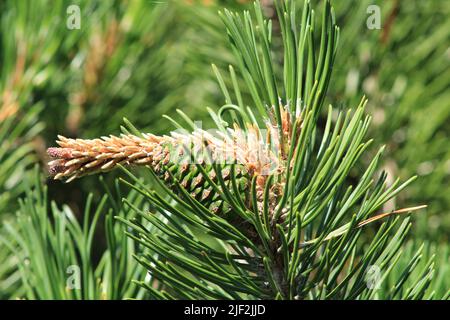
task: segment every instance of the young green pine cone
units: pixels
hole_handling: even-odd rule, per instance
[[[124,166],[143,165],[151,167],[158,176],[165,181],[170,188],[175,189],[174,179],[180,182],[181,186],[197,199],[214,212],[226,212],[230,210],[229,205],[223,201],[198,168],[197,164],[202,165],[211,180],[218,185],[216,173],[212,166],[212,162],[220,165],[222,169],[222,177],[227,187],[231,191],[231,164],[235,163],[235,175],[241,198],[246,203],[250,202],[249,192],[252,180],[255,175],[258,199],[262,201],[263,193],[267,176],[271,174],[279,174],[282,170],[281,162],[271,144],[263,140],[259,131],[255,126],[249,125],[245,131],[236,126],[225,133],[213,135],[206,131],[198,129],[191,134],[183,133],[174,133],[170,136],[157,136],[150,134],[144,134],[142,138],[134,135],[111,136],[94,139],[71,139],[59,135],[58,146],[47,149],[48,154],[53,160],[49,162],[49,169],[50,175],[57,179],[69,181],[86,175],[114,170],[119,164]],[[273,195],[271,203],[275,204],[279,191],[279,186],[273,186]]]

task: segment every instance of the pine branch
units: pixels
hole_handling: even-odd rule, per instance
[[[242,15],[225,10],[221,15],[227,30],[240,73],[252,97],[247,108],[236,80],[232,84],[236,104],[220,73],[214,69],[227,102],[217,113],[209,111],[218,129],[215,136],[198,129],[192,119],[181,113],[186,125],[169,118],[179,128],[192,128],[192,133],[183,132],[167,137],[131,134],[125,129],[124,136],[90,140],[60,138],[60,148],[49,148],[49,154],[56,159],[49,163],[55,178],[74,178],[120,166],[130,179],[124,183],[144,196],[153,205],[150,213],[125,200],[125,204],[160,232],[155,233],[138,220],[122,217],[117,218],[129,227],[127,235],[147,250],[139,253],[136,258],[161,284],[160,291],[141,283],[153,298],[216,299],[264,298],[269,299],[360,299],[374,297],[366,276],[371,266],[377,266],[384,281],[400,258],[399,251],[411,226],[408,218],[401,221],[390,213],[373,216],[386,202],[394,197],[416,178],[412,178],[401,184],[398,179],[388,186],[386,172],[376,177],[383,147],[354,185],[348,183],[349,174],[372,142],[364,140],[371,120],[364,113],[367,101],[364,97],[354,111],[335,113],[330,105],[325,128],[320,125],[319,120],[331,74],[339,32],[330,3],[326,1],[324,5],[320,46],[315,46],[314,12],[306,0],[300,19],[293,1],[282,1],[276,4],[284,45],[284,73],[282,81],[277,80],[271,46],[272,38],[271,22],[264,19],[259,3],[255,3],[253,16],[247,11]],[[148,164],[160,187],[154,191],[124,167],[134,163]],[[430,262],[406,293],[408,297],[419,298],[424,296],[433,273],[433,266]],[[388,218],[365,244],[360,239],[365,225],[382,218]],[[231,144],[230,164],[218,156]],[[187,155],[187,167],[179,158]],[[267,163],[274,167],[275,171],[265,170]],[[230,78],[235,79],[234,68],[230,68]],[[414,256],[408,274],[416,264]],[[397,210],[393,212],[411,211],[415,208]],[[394,292],[405,283],[400,280]],[[264,128],[269,134],[262,140]],[[220,209],[213,205],[217,200],[220,204]]]
[[[450,61],[446,53],[448,49],[447,41],[450,37],[450,23],[446,18],[450,13],[450,4],[445,1],[437,1],[433,4],[415,0],[384,3],[380,5],[382,30],[369,29],[365,27],[367,17],[366,10],[373,2],[368,0],[354,2],[342,1],[335,1],[337,19],[346,27],[341,37],[336,63],[344,72],[333,73],[333,85],[329,91],[329,97],[333,103],[353,105],[359,99],[355,94],[361,90],[369,97],[368,111],[374,115],[375,120],[370,133],[375,138],[377,143],[384,143],[388,145],[384,166],[392,176],[418,175],[421,182],[410,186],[407,192],[396,199],[396,206],[407,206],[409,202],[421,203],[426,202],[431,204],[427,210],[427,216],[419,217],[414,226],[414,235],[419,245],[424,240],[447,242],[450,228],[450,219],[448,214],[450,203],[448,192],[442,192],[442,188],[448,176],[448,160],[450,156],[446,138],[449,134],[448,125],[450,108],[448,87],[450,76]],[[396,15],[387,34],[390,17]],[[386,42],[382,42],[383,33],[387,35]]]
[[[120,225],[114,222],[113,214],[124,217],[125,212],[119,209],[110,190],[106,189],[107,194],[98,203],[94,203],[92,193],[88,198],[81,225],[68,206],[58,208],[54,202],[48,203],[46,188],[40,189],[41,180],[37,170],[35,181],[27,190],[26,197],[20,201],[20,208],[14,221],[6,221],[0,233],[0,244],[15,256],[15,268],[22,289],[16,292],[15,298],[38,299],[107,299],[144,298],[146,293],[131,281],[145,278],[145,271],[132,260],[135,248],[130,239],[126,238]],[[94,247],[94,237],[100,221],[104,221],[107,247],[101,254],[98,264],[94,263],[93,251]],[[137,206],[143,199],[135,193],[130,193],[126,198]],[[51,221],[46,214],[51,211]],[[105,217],[101,217],[106,212]]]

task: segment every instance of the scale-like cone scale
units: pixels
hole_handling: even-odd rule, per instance
[[[245,131],[236,126],[225,134],[214,135],[202,130],[197,130],[190,134],[175,133],[171,136],[157,136],[150,134],[145,134],[141,137],[129,134],[119,136],[111,136],[94,139],[73,139],[59,136],[58,147],[48,148],[47,153],[52,159],[49,163],[49,174],[56,179],[69,181],[86,175],[110,171],[121,165],[126,166],[149,166],[170,188],[176,192],[180,185],[194,198],[215,213],[222,213],[227,212],[231,209],[229,204],[224,202],[218,190],[223,193],[223,187],[213,166],[220,166],[221,179],[228,190],[236,191],[232,184],[232,179],[236,181],[237,190],[241,199],[248,207],[252,207],[250,193],[252,180],[255,176],[258,203],[262,201],[267,176],[275,174],[280,175],[284,167],[278,153],[273,151],[273,141],[279,141],[271,137],[269,143],[261,137],[261,133],[256,126],[248,125]],[[274,185],[270,193],[271,198],[277,197],[280,189],[278,185]],[[209,179],[204,176],[198,165],[202,166]],[[271,204],[276,203],[276,199],[272,199]],[[211,183],[216,185],[215,189]]]

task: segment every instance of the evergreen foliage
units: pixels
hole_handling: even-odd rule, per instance
[[[82,30],[64,29],[68,0],[55,3],[44,1],[1,2],[0,95],[0,298],[55,299],[449,299],[448,194],[444,187],[448,179],[448,37],[448,3],[436,0],[436,6],[412,0],[409,7],[397,1],[382,6],[383,29],[377,32],[364,27],[369,1],[349,2],[310,1],[204,1],[174,1],[166,4],[149,1],[77,1],[83,12]],[[76,180],[67,184],[44,180],[43,167],[35,164],[46,162],[45,149],[58,133],[78,139],[60,137],[58,148],[49,148],[51,177]],[[230,146],[234,152],[227,162],[220,162],[220,152]],[[82,176],[116,169],[121,169],[99,178]],[[91,139],[106,134],[117,134],[119,126],[123,135]],[[177,132],[166,135],[173,126]]]

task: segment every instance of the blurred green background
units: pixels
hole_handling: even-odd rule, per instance
[[[17,221],[28,212],[18,199],[31,196],[24,194],[28,187],[36,184],[33,166],[40,166],[40,183],[48,186],[48,198],[59,207],[66,204],[75,217],[82,218],[88,193],[92,193],[95,204],[105,192],[97,177],[88,177],[67,185],[51,181],[45,176],[46,148],[53,145],[57,134],[73,137],[88,138],[119,133],[125,116],[142,132],[167,133],[172,129],[170,122],[162,118],[164,114],[175,116],[177,107],[194,119],[202,120],[205,127],[211,124],[206,111],[207,106],[217,108],[225,103],[211,67],[212,62],[221,70],[234,63],[225,30],[216,11],[224,7],[242,10],[250,8],[251,1],[182,0],[154,1],[145,0],[115,1],[0,1],[0,233],[0,246],[0,299],[24,296],[26,291],[20,279],[26,270],[17,268],[18,259],[5,244],[15,235],[11,230],[21,231]],[[450,190],[450,2],[445,0],[383,0],[334,0],[333,4],[342,35],[326,102],[342,108],[355,107],[363,94],[369,98],[368,112],[373,116],[370,137],[375,139],[373,152],[382,144],[386,144],[384,167],[391,177],[406,179],[415,174],[420,178],[394,201],[386,205],[386,210],[425,204],[429,207],[415,215],[409,246],[418,246],[424,242],[430,255],[436,252],[440,273],[435,280],[448,287],[448,282],[439,278],[449,274]],[[80,29],[69,30],[66,25],[69,5],[77,5],[80,9]],[[366,10],[371,5],[377,5],[381,11],[381,29],[368,29],[366,22],[371,13]],[[281,64],[281,42],[274,19],[274,41]],[[267,16],[274,17],[273,1],[262,0]],[[104,238],[99,237],[95,256],[106,246]],[[106,185],[112,185],[117,173],[104,176]],[[321,1],[310,1],[317,7]]]

